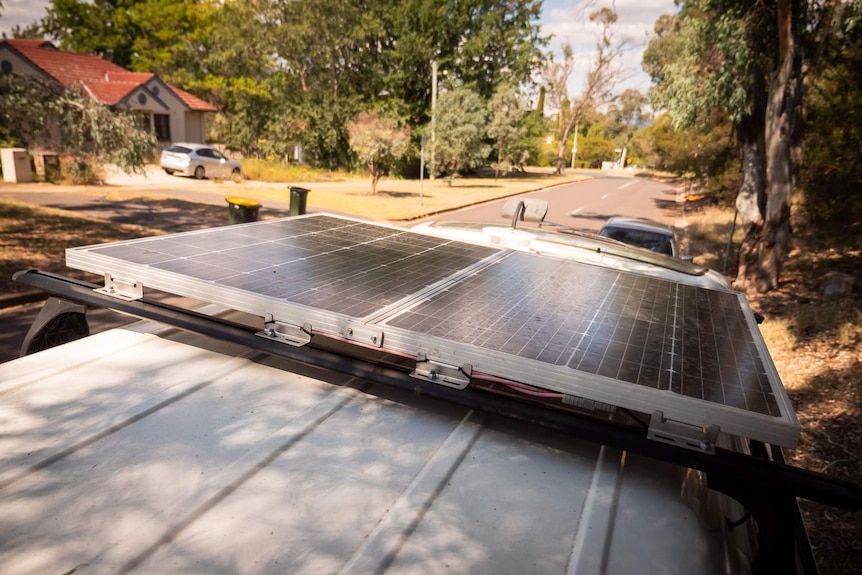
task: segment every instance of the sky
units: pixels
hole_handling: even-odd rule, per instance
[[[569,84],[570,95],[577,95],[582,87],[582,82],[590,63],[596,38],[596,29],[588,20],[589,13],[602,6],[611,5],[610,0],[544,0],[541,22],[542,33],[554,36],[549,48],[559,55],[563,42],[571,42],[576,55],[575,69]],[[626,40],[629,47],[621,62],[626,80],[621,87],[638,89],[645,92],[649,86],[649,77],[641,71],[641,57],[658,16],[677,10],[673,0],[614,0],[619,18],[614,30],[617,37]],[[0,32],[5,32],[11,36],[11,28],[16,25],[25,26],[43,18],[48,0],[0,0],[3,4],[0,14]]]

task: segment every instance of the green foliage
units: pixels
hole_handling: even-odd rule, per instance
[[[51,0],[40,25],[42,33],[57,40],[62,48],[78,52],[97,54],[119,65],[133,70],[155,72],[170,81],[185,84],[193,78],[201,75],[201,54],[205,52],[213,20],[217,12],[217,5],[204,0]]]
[[[446,177],[450,185],[458,172],[474,169],[484,164],[490,152],[490,147],[485,143],[487,119],[487,111],[479,95],[463,86],[443,93],[438,99],[436,125],[435,168],[436,173]]]
[[[539,103],[536,109],[527,114],[523,120],[523,131],[520,140],[516,143],[516,147],[519,152],[524,158],[524,162],[531,165],[540,165],[543,160],[542,147],[543,138],[547,135],[549,128],[547,119],[542,115],[542,94],[545,92],[541,92]]]
[[[129,8],[129,17],[138,32],[131,37],[131,58],[129,66],[132,70],[155,73],[169,82],[184,86],[192,85],[195,80],[206,75],[205,63],[201,56],[210,46],[214,21],[218,13],[216,4],[210,2],[177,0],[149,0],[132,4]]]
[[[134,112],[125,110],[113,110],[95,101],[75,85],[64,91],[60,98],[53,104],[53,110],[59,117],[61,140],[64,152],[71,154],[78,163],[97,164],[113,163],[126,172],[142,171],[143,166],[151,159],[157,146],[157,142],[154,134],[141,128],[138,116]]]
[[[643,55],[643,67],[651,76],[655,85],[650,95],[654,108],[670,110],[677,128],[703,126],[710,121],[713,108],[718,109],[737,124],[755,111],[754,99],[765,93],[765,78],[770,66],[774,46],[768,43],[777,36],[774,9],[769,3],[752,4],[746,0],[687,0],[678,15],[664,15],[655,23],[655,35]]]
[[[43,36],[43,32],[40,24],[37,21],[36,23],[32,23],[22,28],[20,25],[14,25],[11,30],[12,36],[13,38],[34,39],[41,39]]]
[[[331,168],[350,165],[352,159],[346,129],[347,122],[361,112],[375,110],[415,128],[430,120],[430,61],[437,60],[442,78],[473,87],[486,100],[504,80],[516,85],[528,85],[546,40],[538,33],[542,0],[396,0],[392,2],[368,2],[364,0],[225,0],[51,0],[41,26],[45,33],[57,39],[63,48],[96,53],[127,68],[157,72],[163,78],[216,104],[222,112],[209,137],[247,156],[285,158],[294,145],[302,144],[306,161]]]
[[[601,168],[602,162],[615,160],[614,144],[611,141],[595,133],[592,133],[584,137],[579,138],[577,159],[579,166],[590,168]]]
[[[540,167],[551,167],[556,165],[558,150],[558,145],[555,141],[548,142],[546,138],[542,138],[538,139],[539,153],[538,159],[536,165]]]
[[[35,78],[0,73],[0,133],[5,134],[5,139],[17,142],[21,145],[25,145],[29,142],[50,137],[49,129],[52,107],[50,103],[57,100],[62,94],[62,88],[55,83],[41,81]]]
[[[376,194],[379,179],[388,173],[391,167],[406,151],[410,143],[410,129],[399,128],[396,121],[381,116],[375,112],[363,112],[347,124],[350,146],[360,162],[367,167],[372,179],[372,193]]]
[[[508,84],[503,84],[490,100],[489,104],[490,122],[488,126],[488,135],[494,140],[496,147],[496,172],[522,168],[529,157],[529,148],[526,144],[525,137],[527,131],[524,121],[527,114],[514,87]]]
[[[393,31],[385,45],[389,50],[384,62],[385,84],[390,93],[408,104],[410,117],[421,123],[429,120],[431,61],[436,60],[443,75],[448,79],[472,86],[483,99],[489,99],[503,80],[516,85],[530,84],[533,70],[542,58],[541,50],[548,40],[540,35],[539,22],[542,0],[526,0],[515,2],[504,0],[398,0],[389,4],[384,20]]]
[[[705,189],[715,197],[727,201],[734,197],[739,188],[740,168],[732,135],[732,126],[727,118],[716,112],[714,118],[710,121],[711,129],[707,130],[697,129],[677,130],[669,114],[662,114],[649,126],[640,131],[636,138],[636,151],[646,159],[648,167],[678,173],[692,173],[705,185]]]

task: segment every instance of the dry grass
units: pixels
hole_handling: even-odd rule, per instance
[[[86,274],[65,267],[64,251],[66,247],[86,245],[164,233],[159,230],[131,224],[108,224],[102,219],[70,214],[63,210],[33,206],[29,204],[0,199],[0,295],[23,291],[28,289],[12,282],[12,274],[18,271],[32,269],[65,273],[74,277],[84,278]]]
[[[528,174],[512,174],[495,180],[491,177],[455,179],[451,187],[441,180],[380,180],[376,194],[372,194],[370,180],[357,178],[336,182],[318,182],[310,184],[295,184],[311,190],[307,197],[307,203],[310,210],[346,213],[360,217],[382,221],[407,221],[457,208],[586,178],[572,175],[554,176],[549,173],[532,172]],[[253,197],[265,205],[267,201],[289,202],[289,192],[287,186],[271,187],[264,184],[252,185],[245,184],[242,194]]]
[[[788,258],[778,289],[767,294],[750,297],[752,308],[765,316],[761,331],[777,369],[792,401],[802,428],[799,445],[786,453],[790,463],[843,480],[858,481],[862,473],[862,292],[858,283],[851,295],[837,301],[825,300],[821,293],[823,277],[829,270],[857,275],[862,266],[862,250],[851,240],[845,245],[830,245],[819,235],[804,227],[804,223],[796,222],[795,248]],[[822,575],[862,574],[862,514],[846,512],[803,501],[802,509]],[[690,239],[695,252],[704,254],[695,261],[720,269],[733,215],[733,211],[710,208],[689,216]],[[736,272],[736,263],[732,254],[728,272],[733,277]],[[733,242],[737,248],[743,236],[738,230]]]

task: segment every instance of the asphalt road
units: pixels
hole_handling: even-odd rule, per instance
[[[639,216],[670,224],[679,224],[677,217],[676,191],[674,187],[646,179],[609,176],[600,176],[593,179],[563,185],[523,195],[527,197],[543,199],[549,201],[549,210],[544,223],[597,232],[605,220],[612,216]],[[41,302],[0,310],[0,363],[17,357],[27,331],[41,308]],[[502,222],[500,211],[507,200],[498,200],[478,206],[458,210],[436,218],[454,221]],[[92,310],[87,314],[91,334],[129,324],[137,319],[110,310]],[[98,211],[100,207],[78,204],[78,211]],[[56,205],[61,208],[71,199],[57,197]]]
[[[548,200],[549,208],[545,223],[591,232],[598,232],[602,225],[609,217],[616,216],[643,217],[679,227],[683,224],[678,221],[679,210],[676,201],[677,190],[674,186],[642,178],[607,176],[600,176],[593,179],[561,185],[541,191],[528,193],[524,197]],[[502,222],[500,212],[507,200],[498,200],[481,205],[462,209],[434,218],[451,221]]]

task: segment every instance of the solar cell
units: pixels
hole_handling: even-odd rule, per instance
[[[362,318],[495,254],[499,250],[415,234],[403,230],[327,216],[315,216],[220,228],[72,250],[67,251],[68,265],[88,265],[89,255],[97,258],[95,265],[111,267],[120,261],[151,286],[170,291],[199,280],[329,312]],[[159,271],[177,275],[158,275]]]
[[[605,403],[651,413],[657,410],[676,420],[697,426],[719,425],[728,432],[783,445],[796,443],[798,424],[743,296],[732,292],[716,291],[586,264],[436,238],[396,228],[325,215],[311,215],[67,250],[67,265],[140,282],[146,286],[196,298],[296,325],[311,323],[316,333],[345,333],[348,325],[369,324],[382,336],[386,348],[419,356],[420,352],[456,366],[469,362],[477,371]]]
[[[651,388],[771,416],[781,415],[764,365],[735,294],[701,289],[676,283],[573,262],[564,262],[515,253],[388,320],[387,325],[447,340],[454,341]]]

